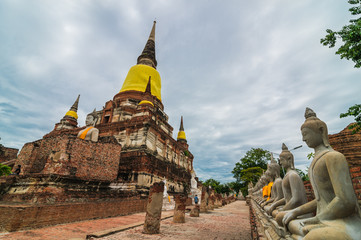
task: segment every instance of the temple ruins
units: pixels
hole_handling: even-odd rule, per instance
[[[88,219],[101,218],[123,215],[146,210],[150,187],[155,183],[165,182],[164,186],[178,209],[183,209],[190,192],[194,158],[188,147],[182,117],[177,139],[173,138],[173,128],[168,122],[168,116],[164,111],[161,95],[161,77],[156,69],[157,65],[155,54],[155,29],[155,21],[143,51],[137,60],[137,64],[130,69],[119,92],[112,99],[106,102],[102,110],[95,110],[88,114],[85,127],[78,127],[78,106],[81,100],[80,95],[53,130],[42,138],[24,145],[15,161],[15,166],[22,165],[22,170],[19,176],[11,175],[0,179],[0,231],[14,231]]]

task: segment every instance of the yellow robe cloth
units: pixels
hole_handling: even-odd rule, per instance
[[[267,185],[263,187],[262,190],[262,194],[263,198],[266,197],[268,197],[267,193],[268,195],[268,186]]]
[[[79,137],[81,139],[85,139],[86,136],[89,130],[90,130],[94,127],[91,126],[86,129],[84,131]]]
[[[269,200],[271,196],[271,191],[273,184],[273,182],[271,182],[268,184],[268,188],[267,191],[268,189],[267,196],[268,196],[267,200]]]

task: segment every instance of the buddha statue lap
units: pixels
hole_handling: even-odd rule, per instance
[[[311,109],[307,108],[305,115],[306,120],[301,128],[303,139],[309,147],[315,149],[315,155],[309,169],[309,176],[315,195],[315,199],[288,212],[283,218],[283,222],[288,228],[294,238],[313,239],[325,239],[329,240],[338,239],[361,239],[361,223],[360,210],[352,184],[347,162],[343,154],[333,150],[329,144],[327,127],[325,123],[316,117],[316,115]],[[316,216],[304,219],[296,219],[298,216],[312,212],[316,210]]]

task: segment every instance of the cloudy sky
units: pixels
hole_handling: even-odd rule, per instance
[[[350,20],[347,0],[290,1],[284,0],[261,1],[231,0],[227,1],[205,0],[154,0],[150,1],[122,0],[76,0],[61,1],[39,0],[1,0],[0,5],[0,129],[1,143],[9,147],[21,148],[24,143],[37,140],[53,129],[55,123],[59,122],[79,94],[81,95],[78,113],[78,123],[84,126],[85,116],[95,108],[99,109],[119,91],[130,67],[136,64],[136,60],[143,49],[152,26],[153,20],[157,19],[156,34],[156,54],[159,72],[162,78],[162,99],[176,138],[181,115],[184,115],[184,125],[191,152],[195,155],[194,166],[198,176],[203,180],[213,178],[223,182],[234,181],[231,172],[236,162],[251,148],[261,148],[280,153],[282,141],[291,148],[302,145],[300,149],[294,151],[297,168],[305,169],[310,163],[305,156],[312,151],[303,143],[299,129],[304,120],[304,109],[310,106],[328,125],[330,134],[339,132],[352,122],[352,118],[340,119],[339,114],[355,103],[360,103],[360,70],[353,69],[353,63],[339,58],[334,49],[322,46],[320,42],[327,28],[338,30]]]

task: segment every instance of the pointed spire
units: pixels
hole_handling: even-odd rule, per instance
[[[183,122],[183,116],[181,116],[181,120],[180,127],[179,131],[184,131]]]
[[[78,108],[79,98],[80,98],[80,94],[79,94],[76,100],[70,109],[72,111],[77,112]]]
[[[55,130],[68,129],[73,129],[77,127],[77,121],[78,117],[77,113],[80,94],[79,94],[76,100],[72,106],[71,105],[70,109],[64,116],[60,121],[60,122],[55,125]]]
[[[149,76],[149,80],[148,83],[146,87],[145,93],[147,93],[151,94],[151,76]]]
[[[66,113],[64,117],[71,117],[77,119],[78,119],[77,110],[78,110],[78,106],[80,95],[81,94],[79,94],[76,100],[72,106],[71,106],[70,110]]]
[[[142,64],[150,66],[156,69],[157,63],[155,55],[155,27],[156,21],[154,21],[152,29],[147,42],[142,53],[138,58],[137,60],[137,64]]]
[[[153,25],[151,32],[149,36],[149,40],[151,40],[155,41],[155,28],[156,20],[155,22],[154,20]]]
[[[180,127],[177,138],[177,141],[182,141],[187,142],[186,137],[184,130],[183,123],[183,116],[181,116],[181,120]]]

